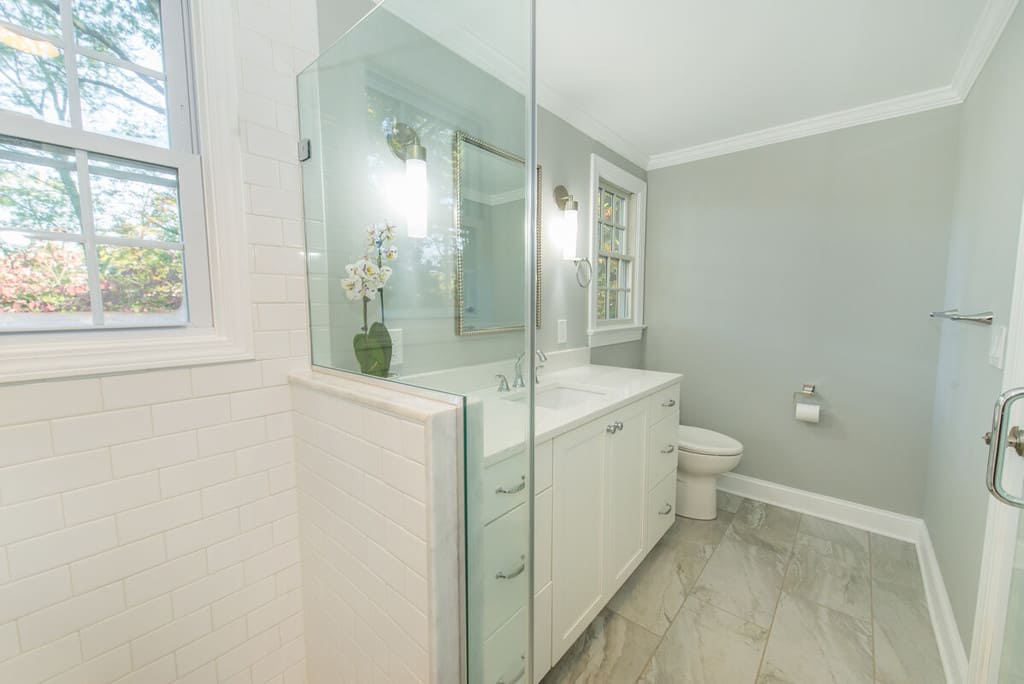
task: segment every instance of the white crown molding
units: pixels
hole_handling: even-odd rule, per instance
[[[858,107],[663,153],[651,155],[646,167],[649,171],[838,130],[963,103],[971,90],[1020,0],[988,0],[973,31],[966,50],[949,85]]]
[[[714,141],[649,156],[638,146],[597,119],[576,103],[558,93],[539,79],[537,84],[538,104],[627,160],[649,171],[898,117],[962,103],[970,92],[1020,0],[988,0],[975,26],[968,44],[949,85]],[[392,0],[386,8],[519,92],[523,92],[524,69],[471,31],[444,24],[420,2],[413,0]]]
[[[538,79],[538,104],[593,139],[641,169],[646,169],[649,161],[648,155],[638,146],[628,141],[623,137]]]
[[[927,91],[811,118],[665,153],[651,155],[647,165],[649,171],[792,140],[952,105],[958,104],[963,101],[950,85]]]
[[[976,24],[966,50],[952,79],[952,87],[960,96],[962,101],[966,99],[990,56],[1018,4],[1018,0],[989,0]]]

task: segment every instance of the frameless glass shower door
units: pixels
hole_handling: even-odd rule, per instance
[[[535,214],[534,105],[532,98],[530,3],[524,0],[407,1],[383,2],[298,77],[313,365],[457,395],[463,400],[461,451],[434,456],[458,461],[461,520],[461,575],[441,579],[460,589],[460,640],[443,637],[423,646],[428,657],[451,656],[429,652],[461,642],[462,677],[470,683],[526,682],[529,674],[532,597],[532,367],[536,296]],[[409,577],[401,583],[385,577],[390,592],[409,592],[408,585],[437,586],[437,578]],[[452,615],[424,615],[435,631],[452,629]],[[310,646],[311,671],[316,669],[317,648]]]

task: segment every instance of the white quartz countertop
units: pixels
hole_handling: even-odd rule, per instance
[[[552,439],[598,417],[679,382],[683,376],[678,374],[598,365],[583,365],[547,374],[540,372],[540,383],[536,385],[537,398],[535,431],[537,444]],[[500,393],[494,388],[468,394],[467,435],[471,449],[479,445],[482,436],[482,454],[486,465],[503,459],[524,448],[528,417],[526,389]]]

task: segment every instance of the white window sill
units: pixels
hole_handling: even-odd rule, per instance
[[[87,376],[227,362],[251,359],[254,355],[251,343],[218,335],[210,330],[165,330],[155,331],[91,331],[83,333],[48,334],[45,338],[15,337],[0,340],[0,384],[82,376]]]
[[[621,326],[613,326],[594,329],[588,331],[590,348],[600,347],[631,342],[641,340],[646,325],[623,325]]]

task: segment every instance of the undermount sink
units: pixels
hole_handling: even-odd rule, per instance
[[[537,387],[535,394],[535,405],[540,408],[558,410],[586,403],[605,396],[606,392],[595,389],[559,384],[544,386]],[[527,395],[523,393],[515,396],[504,398],[508,401],[522,402],[526,400]]]

